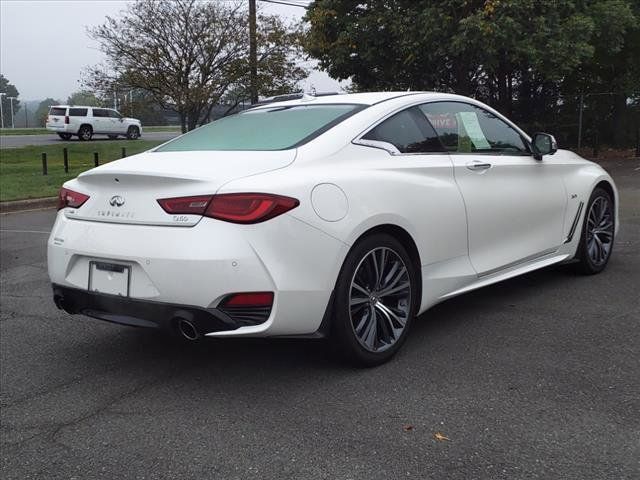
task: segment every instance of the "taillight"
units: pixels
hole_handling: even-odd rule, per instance
[[[78,208],[84,204],[90,197],[87,195],[67,189],[63,187],[59,190],[58,201],[58,210],[67,207],[74,208]]]
[[[65,116],[65,124],[69,124],[70,123],[69,118],[69,116]]]
[[[203,215],[211,199],[212,195],[198,196],[161,199],[157,201],[163,209],[168,213],[173,214],[190,214]]]
[[[201,215],[233,223],[250,224],[262,222],[282,214],[298,206],[299,202],[297,199],[278,195],[259,193],[233,193],[217,195],[171,198],[158,200],[159,205],[169,214],[192,214]]]

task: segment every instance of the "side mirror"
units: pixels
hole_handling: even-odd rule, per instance
[[[119,119],[120,122],[123,122],[124,120],[123,116],[122,118],[121,116]]]
[[[534,156],[537,160],[542,160],[543,155],[553,155],[558,149],[557,143],[555,139],[552,135],[545,133],[537,132],[532,137],[532,145]]]

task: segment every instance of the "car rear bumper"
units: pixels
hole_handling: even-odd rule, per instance
[[[48,272],[55,291],[70,302],[64,309],[72,313],[80,313],[105,320],[140,326],[169,327],[176,310],[184,310],[211,326],[206,334],[213,336],[263,336],[308,335],[317,331],[324,316],[342,261],[348,248],[345,244],[290,216],[284,215],[263,224],[242,226],[205,218],[193,227],[176,227],[122,224],[69,219],[60,211],[48,242]],[[107,262],[125,266],[131,271],[128,289],[124,297],[89,291],[89,275],[91,262]],[[221,312],[221,304],[228,295],[243,292],[274,292],[273,304],[263,322],[246,323],[237,312]],[[256,316],[246,314],[245,319]]]
[[[177,330],[177,323],[181,320],[189,320],[196,328],[201,336],[213,332],[234,330],[242,326],[239,322],[223,312],[215,308],[204,308],[129,298],[84,290],[53,284],[53,294],[55,306],[71,314],[83,314],[87,316],[115,323],[138,327],[157,328],[169,330]]]

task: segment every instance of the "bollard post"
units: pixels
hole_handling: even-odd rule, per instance
[[[65,147],[63,150],[63,156],[64,172],[67,173],[68,173],[69,169],[68,160],[68,149]]]
[[[99,166],[99,156],[98,152],[94,152],[94,166],[97,167]]]
[[[41,155],[42,161],[42,173],[45,177],[48,173],[47,162],[47,155],[44,151]]]
[[[126,148],[124,147],[122,147],[121,152],[121,158],[125,158],[126,156]]]

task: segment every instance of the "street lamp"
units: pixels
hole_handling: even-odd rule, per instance
[[[13,100],[17,99],[15,97],[6,97],[10,100],[11,116],[11,123],[12,127],[10,128],[14,129],[15,128],[14,123],[14,119]]]
[[[6,93],[4,93],[0,92],[0,128],[4,128],[4,119],[2,106],[3,102],[2,101],[2,97],[6,95]]]

